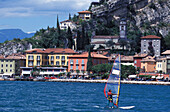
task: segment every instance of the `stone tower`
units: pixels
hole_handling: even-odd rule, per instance
[[[127,29],[126,26],[127,22],[126,24],[126,19],[122,19],[121,18],[119,27],[120,33],[120,39],[127,39],[126,30]]]

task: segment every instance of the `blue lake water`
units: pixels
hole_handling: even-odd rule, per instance
[[[121,88],[121,92],[119,105],[120,107],[129,106],[135,106],[135,108],[127,110],[119,109],[112,109],[106,108],[107,101],[103,93],[103,91],[105,84],[99,83],[84,83],[62,82],[36,82],[4,81],[0,81],[0,112],[170,112],[170,86],[148,85],[134,85],[122,84]]]

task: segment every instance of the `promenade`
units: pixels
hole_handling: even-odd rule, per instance
[[[105,83],[108,81],[106,80],[92,80],[78,79],[51,79],[47,81],[54,82],[73,82],[88,83]],[[152,81],[121,81],[122,84],[134,84],[149,85],[170,85],[170,82],[166,82]]]

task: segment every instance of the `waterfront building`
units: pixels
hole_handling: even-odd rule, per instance
[[[11,54],[13,55],[5,56],[0,56],[0,75],[3,76],[9,76],[16,75],[20,75],[20,67],[25,67],[26,63],[26,61],[25,63],[26,59],[25,55],[17,54]]]
[[[119,39],[119,36],[104,36],[100,35],[102,36],[94,36],[91,41],[91,44],[94,45],[94,50],[98,50],[97,49],[101,47],[99,46],[102,46],[106,49],[113,49],[109,47],[107,47],[106,43],[109,41],[111,41],[115,43],[118,43],[116,44],[114,44],[114,49],[121,49],[123,48],[119,45],[121,44],[118,44]]]
[[[143,71],[144,72],[155,72],[156,70],[156,62],[154,58],[155,57],[150,56],[146,56],[148,57],[142,59],[141,62],[141,68]]]
[[[31,67],[38,66],[36,67],[45,66],[50,66],[48,65],[55,66],[67,66],[68,64],[68,56],[75,54],[77,54],[74,50],[67,48],[68,49],[58,48],[49,48],[47,49],[37,49],[27,50],[26,53],[26,67]]]
[[[141,53],[144,54],[148,54],[149,53],[149,49],[148,48],[150,43],[153,48],[154,52],[154,56],[159,57],[160,55],[161,41],[161,37],[160,37],[153,35],[149,35],[147,36],[141,37]]]
[[[60,29],[63,30],[67,30],[68,28],[69,26],[71,30],[72,30],[76,28],[76,24],[70,20],[66,20],[61,22],[60,23]]]
[[[72,75],[76,75],[77,74],[77,70],[81,72],[78,74],[83,75],[87,75],[87,71],[85,70],[87,70],[88,54],[87,52],[79,55],[77,55],[69,56],[68,72],[71,72]],[[108,63],[108,59],[107,57],[100,54],[95,53],[91,53],[91,56],[93,65],[101,64],[106,63]]]
[[[123,48],[119,42],[120,39],[124,39],[128,44],[126,29],[127,31],[126,24],[126,19],[122,19],[120,20],[119,29],[120,33],[119,36],[111,36],[97,35],[93,36],[91,40],[91,44],[94,45],[94,50],[100,49],[101,47],[105,49],[112,49],[112,45],[111,47],[107,46],[107,43],[110,41],[114,42],[113,43],[114,50],[115,49],[119,49],[117,50],[122,49],[123,49]],[[126,45],[123,47],[126,49],[128,49]]]
[[[141,61],[142,59],[147,57],[149,55],[145,54],[138,54],[134,55],[133,59],[134,57],[134,64],[135,68],[139,68],[137,67],[141,68]]]
[[[165,59],[166,65],[166,73],[170,73],[170,50],[167,50],[161,54],[165,57],[166,57],[166,61]]]
[[[34,77],[39,76],[44,76],[42,77],[47,76],[57,76],[61,73],[66,74],[66,68],[60,67],[37,67],[36,70],[37,68],[38,72]],[[21,67],[21,76],[27,77],[31,77],[32,75],[32,74],[34,67]]]
[[[121,55],[121,64],[124,65],[130,65],[134,66],[134,63],[133,56],[127,56]]]
[[[88,11],[82,11],[77,13],[79,13],[79,19],[86,20],[90,20],[92,17],[92,12]]]
[[[159,74],[159,72],[162,73],[160,72],[164,73],[167,73],[167,58],[163,57],[158,57],[156,60],[156,70]]]

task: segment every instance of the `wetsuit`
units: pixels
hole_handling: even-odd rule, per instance
[[[109,91],[107,95],[108,95],[108,100],[111,102],[113,102],[112,95],[111,91],[110,93]]]

